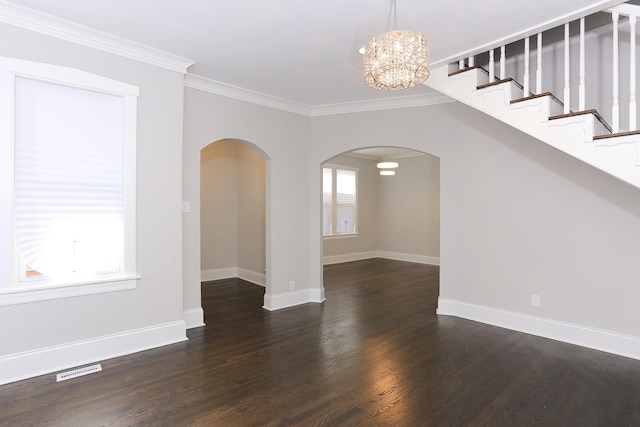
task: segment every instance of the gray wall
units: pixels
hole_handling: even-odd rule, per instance
[[[440,221],[441,297],[512,312],[640,337],[640,315],[636,302],[640,299],[638,249],[640,230],[640,199],[638,190],[458,103],[424,107],[310,118],[183,87],[183,74],[1,24],[0,39],[20,42],[0,44],[1,55],[75,67],[139,86],[137,236],[138,270],[142,277],[135,290],[0,307],[0,324],[7,325],[0,341],[0,363],[11,362],[15,353],[41,354],[43,349],[112,336],[182,322],[183,310],[200,309],[200,297],[200,172],[201,150],[214,141],[236,137],[253,145],[266,157],[265,199],[267,294],[271,296],[287,295],[292,280],[308,301],[319,301],[323,297],[320,180],[319,167],[324,161],[347,151],[364,147],[396,145],[432,154],[440,158]],[[532,292],[542,296],[542,308],[533,308],[529,303]],[[191,213],[180,214],[181,200],[191,202]],[[184,101],[184,135],[182,126]]]
[[[243,268],[258,274],[263,274],[265,267],[265,161],[259,152],[244,143],[233,140],[222,140],[214,143],[204,148],[201,153],[201,264],[203,271],[230,268]]]
[[[358,254],[373,256],[380,251],[384,251],[437,258],[439,254],[439,165],[437,157],[416,153],[416,157],[399,159],[401,167],[395,177],[380,177],[375,161],[348,155],[341,155],[331,159],[331,163],[359,169],[359,212],[357,237],[324,239],[323,256]],[[265,270],[265,226],[264,207],[265,203],[264,158],[254,149],[236,140],[224,140],[213,143],[202,150],[201,161],[201,266],[205,278],[221,269],[240,268],[259,274]]]
[[[377,210],[378,226],[377,246],[380,251],[417,255],[438,258],[440,254],[440,163],[437,157],[429,155],[396,159],[399,165],[395,176],[377,176],[379,192]]]
[[[139,86],[137,141],[137,268],[141,277],[135,290],[123,291],[0,307],[0,324],[4,325],[0,342],[0,356],[34,350],[116,334],[125,334],[145,328],[154,328],[183,320],[182,286],[181,215],[181,203],[183,74],[42,35],[0,23],[0,39],[7,42],[0,43],[0,55],[76,68]]]
[[[363,253],[377,250],[377,239],[378,227],[377,220],[378,188],[377,171],[374,161],[346,155],[341,155],[329,160],[329,163],[333,164],[358,168],[358,222],[357,226],[358,236],[345,238],[324,238],[324,245],[323,256],[331,256],[358,253]],[[315,193],[315,197],[322,197],[320,191]]]
[[[313,289],[317,298],[322,292],[318,282],[311,284],[309,248],[308,241],[310,233],[320,233],[320,219],[310,215],[309,180],[309,140],[310,118],[228,98],[204,91],[185,88],[185,123],[183,153],[183,200],[191,202],[192,210],[183,216],[184,297],[185,311],[200,308],[200,276],[201,272],[200,251],[200,193],[200,162],[201,150],[212,142],[224,139],[239,139],[249,144],[260,152],[266,160],[265,231],[266,249],[266,299],[273,295],[286,294],[289,290],[289,281],[295,281],[297,290]],[[314,170],[318,171],[319,163]]]
[[[339,152],[364,146],[389,145],[389,141],[402,141],[402,146],[430,153],[440,158],[441,233],[440,238],[440,297],[532,316],[593,327],[635,336],[640,336],[640,313],[634,306],[640,295],[637,279],[640,273],[637,238],[640,234],[640,198],[637,190],[484,115],[457,103],[434,106],[314,118],[312,139],[312,164],[317,164]],[[535,293],[542,296],[542,308],[533,308],[530,303],[530,295]],[[320,252],[321,240],[312,236],[311,245],[312,256]],[[312,176],[311,188],[318,187],[318,177]],[[314,199],[316,212],[320,209],[319,202]],[[321,278],[319,266],[313,273]]]
[[[227,140],[214,143],[204,148],[201,153],[201,228],[201,263],[204,270],[238,267],[238,159],[237,148],[239,143]]]
[[[331,260],[344,260],[339,255],[386,256],[385,252],[392,252],[394,256],[409,255],[408,259],[416,260],[426,256],[429,261],[439,258],[440,209],[439,204],[439,161],[437,157],[416,152],[416,156],[394,159],[400,164],[394,176],[380,176],[375,161],[354,156],[349,153],[330,159],[329,163],[359,168],[358,221],[359,219],[358,236],[349,238],[323,238],[323,256]]]
[[[265,161],[259,152],[245,144],[239,143],[238,150],[238,267],[259,274],[263,274],[266,268],[265,259],[265,206],[266,202],[265,191]]]

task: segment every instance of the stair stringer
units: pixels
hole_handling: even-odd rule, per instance
[[[640,189],[640,135],[621,137],[594,141],[597,118],[592,114],[586,114],[551,120],[548,118],[558,113],[553,105],[550,96],[535,98],[511,104],[512,99],[522,98],[522,91],[512,82],[506,82],[494,85],[478,90],[477,87],[488,82],[487,73],[480,69],[473,69],[450,76],[446,65],[432,69],[429,79],[424,83],[429,87],[495,118],[549,145]]]

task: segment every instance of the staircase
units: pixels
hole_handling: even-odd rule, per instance
[[[434,68],[425,84],[431,88],[487,114],[609,174],[640,189],[640,132],[636,125],[635,21],[640,12],[640,7],[623,4],[602,12],[611,15],[611,24],[598,25],[602,20],[603,13],[566,23],[561,28],[528,36],[517,42],[499,47],[500,54],[499,65],[494,59],[495,49]],[[613,41],[611,56],[611,78],[605,79],[587,76],[586,45],[591,55],[602,42],[599,37]],[[628,34],[627,79],[620,80],[621,56],[619,46],[620,16],[625,18],[621,29]],[[620,88],[630,102],[622,108],[629,113],[623,124],[628,129],[620,130]],[[601,83],[611,92],[609,105],[590,95],[590,90],[602,93]],[[599,73],[603,58],[592,58],[590,62],[599,68],[594,70]],[[610,126],[598,111],[610,111]],[[535,75],[535,89],[529,90],[529,79],[531,74]],[[544,59],[552,64],[547,73],[543,72]],[[564,52],[562,61],[554,60],[560,50]],[[535,51],[530,48],[530,39],[537,40]],[[586,33],[586,22],[597,26]],[[562,72],[553,68],[556,63],[562,63]],[[553,95],[554,90],[562,93],[562,100]],[[564,40],[553,40],[563,31]],[[577,79],[571,80],[575,70],[579,70]],[[532,57],[537,60],[533,67],[529,64]],[[543,37],[552,39],[546,44],[542,43]],[[586,107],[588,99],[595,106]],[[512,52],[508,60],[504,52]],[[495,75],[495,67],[499,67],[499,75]],[[553,91],[544,91],[550,86]],[[508,69],[513,75],[508,77]],[[543,86],[543,76],[547,83]],[[516,76],[518,69],[522,73]]]

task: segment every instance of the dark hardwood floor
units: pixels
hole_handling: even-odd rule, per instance
[[[264,289],[235,278],[203,284],[203,300],[207,326],[188,331],[190,341],[101,362],[104,371],[57,384],[52,374],[0,387],[0,426],[134,426],[361,426],[629,426],[640,425],[640,361],[625,358],[452,317],[435,316],[438,288],[438,267],[379,259],[325,266],[326,302],[269,312],[261,308]]]

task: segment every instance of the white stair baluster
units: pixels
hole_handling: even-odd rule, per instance
[[[613,31],[613,62],[612,66],[613,70],[612,74],[613,86],[612,92],[613,96],[612,109],[612,133],[619,133],[619,93],[618,50],[618,27],[619,13],[615,11],[612,13]]]
[[[557,37],[548,38],[543,32],[530,34],[513,43],[523,43],[523,51],[518,51],[517,56],[508,58],[510,70],[506,70],[506,44],[498,42],[495,48],[487,50],[482,67],[488,72],[459,73],[449,72],[458,61],[443,64],[432,74],[428,86],[535,138],[640,189],[640,112],[637,105],[638,63],[636,43],[640,43],[639,37],[635,33],[640,12],[640,2],[633,1],[639,4],[622,4],[602,11],[612,15],[612,26],[586,33],[586,18],[577,17],[578,22],[563,23],[548,31]],[[598,76],[590,74],[589,90],[597,89],[600,83],[613,85],[599,91],[606,99],[590,92],[590,104],[586,105],[586,62],[587,36],[594,49],[589,49],[589,60],[596,69],[601,71],[603,82],[596,82]],[[491,85],[512,77],[517,80],[517,74],[508,73],[513,69],[521,73],[522,87],[514,95],[508,85],[487,89],[478,93],[474,88],[486,86],[487,76]],[[599,116],[591,108],[603,109],[610,126],[598,120]],[[542,63],[545,44],[550,61],[545,60],[544,78]],[[472,66],[474,57],[463,58],[467,67]],[[541,97],[552,89],[557,96]],[[612,69],[608,70],[608,56],[612,55]],[[485,52],[478,54],[481,60]],[[544,85],[543,78],[550,80]],[[625,34],[629,28],[629,39]],[[626,43],[631,47],[627,52]],[[627,121],[627,104],[629,116]]]
[[[529,73],[529,69],[530,65],[529,66],[530,58],[529,60],[530,50],[530,40],[527,36],[524,41],[525,44],[524,49],[525,49],[524,56],[524,66],[523,89],[523,96],[528,97],[530,93],[529,84],[530,77]]]
[[[500,80],[501,80],[505,79],[506,69],[506,58],[505,47],[503,44],[500,51],[501,55],[500,60],[500,77],[499,75]]]
[[[495,79],[495,72],[494,67],[495,69],[494,60],[494,49],[489,50],[489,83],[492,83]]]
[[[537,59],[536,82],[536,94],[542,94],[542,33],[537,33]]]
[[[585,19],[581,17],[580,22],[580,51],[579,56],[580,56],[579,97],[579,105],[578,110],[583,112],[586,108],[585,81]]]
[[[464,65],[464,59],[460,59],[459,61],[458,68],[459,70],[463,70],[465,68]]]
[[[629,118],[629,130],[631,131],[636,130],[636,38],[635,34],[636,22],[636,15],[629,15],[630,31],[630,83]]]
[[[475,62],[474,61],[475,57],[474,56],[470,56],[468,59],[468,65],[469,67],[473,67],[475,66]]]
[[[565,43],[564,52],[564,95],[563,99],[564,107],[564,114],[570,113],[570,51],[569,28],[569,23],[564,24],[564,45]]]

